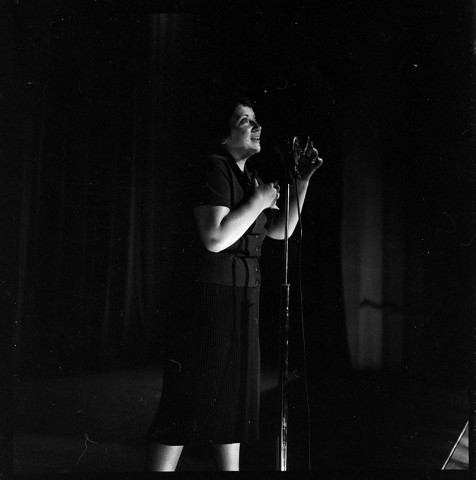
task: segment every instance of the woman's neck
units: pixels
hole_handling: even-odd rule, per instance
[[[249,157],[244,157],[240,156],[240,153],[235,151],[230,150],[225,144],[224,146],[225,150],[227,151],[230,156],[234,159],[237,165],[240,169],[241,171],[245,171],[244,170],[246,163],[246,162]]]

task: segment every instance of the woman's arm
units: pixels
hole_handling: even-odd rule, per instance
[[[261,212],[275,204],[277,195],[277,191],[272,182],[267,184],[261,185],[255,184],[255,189],[251,197],[245,202],[235,209],[231,210],[227,207],[223,206],[205,205],[195,207],[194,213],[200,237],[206,249],[215,253],[222,251],[237,241],[247,230],[253,223]]]
[[[299,215],[297,207],[297,198],[299,201],[299,209],[302,210],[306,194],[309,184],[309,180],[297,180],[297,191],[295,185],[290,185],[289,211],[288,232],[288,236],[291,236],[295,229],[299,219]],[[267,234],[269,237],[278,240],[283,240],[285,237],[285,214],[284,210],[273,210],[273,215],[270,221]]]
[[[318,155],[318,151],[313,146],[313,142],[308,138],[307,144],[302,154],[298,168],[299,172],[299,177],[295,184],[290,185],[289,211],[288,232],[288,236],[291,236],[295,229],[299,219],[297,200],[299,200],[299,210],[302,210],[310,179],[314,172],[322,165],[323,161]],[[279,211],[273,211],[273,216],[268,227],[267,235],[273,239],[282,240],[285,238],[285,213],[283,209]]]

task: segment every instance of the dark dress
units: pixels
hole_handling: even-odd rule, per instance
[[[261,278],[258,260],[261,253],[261,245],[267,231],[267,216],[262,212],[247,231],[236,243],[219,253],[211,253],[201,246],[200,265],[196,274],[190,272],[196,279],[192,313],[187,323],[182,343],[166,362],[161,402],[148,433],[148,440],[164,444],[175,445],[221,443],[251,443],[259,438],[260,357],[259,336],[259,295]],[[224,152],[207,157],[199,178],[195,205],[219,205],[234,209],[251,195],[254,174],[250,174],[246,167],[243,173],[231,156]]]

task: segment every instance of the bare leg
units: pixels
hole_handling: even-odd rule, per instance
[[[225,471],[239,471],[239,463],[240,447],[240,443],[235,443],[231,444],[214,444],[214,452],[218,470]]]
[[[149,447],[146,460],[146,471],[175,471],[178,462],[183,449],[183,445],[167,445],[156,443],[151,443]]]

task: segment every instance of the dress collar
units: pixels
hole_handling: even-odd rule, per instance
[[[246,162],[243,171],[239,168],[235,159],[231,155],[224,147],[220,146],[220,150],[219,153],[225,157],[228,161],[234,173],[242,187],[245,191],[250,188],[251,184],[252,184],[252,180],[249,169],[247,167]]]

